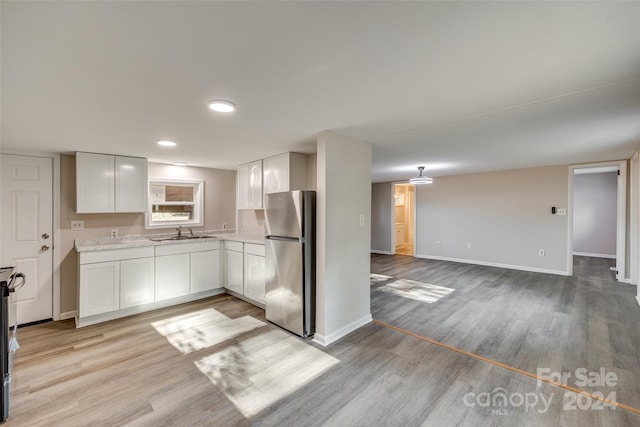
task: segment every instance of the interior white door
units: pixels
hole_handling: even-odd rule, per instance
[[[52,318],[53,314],[53,163],[51,158],[34,157],[2,154],[1,171],[1,205],[0,264],[5,265],[15,265],[18,271],[26,274],[26,284],[16,293],[17,309],[17,322],[21,324]],[[16,319],[9,319],[12,325]]]

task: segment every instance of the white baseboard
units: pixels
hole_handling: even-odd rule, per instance
[[[76,314],[76,310],[73,310],[71,311],[60,313],[60,320],[65,320],[75,318]]]
[[[591,253],[577,252],[573,252],[573,255],[576,256],[592,257],[599,258],[616,259],[616,255],[602,254]]]
[[[370,313],[353,322],[326,336],[316,333],[314,337],[313,341],[323,346],[327,346],[338,340],[359,328],[372,322],[372,316]]]
[[[388,251],[371,250],[370,252],[374,254],[391,255],[392,255],[392,252]]]
[[[453,258],[428,255],[416,254],[415,257],[419,258],[455,262],[469,264],[486,266],[525,271],[558,275],[565,276],[569,276],[568,271],[545,269],[534,267],[523,266],[507,264],[489,262],[474,260]]]

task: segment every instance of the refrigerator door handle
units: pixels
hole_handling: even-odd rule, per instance
[[[298,238],[292,237],[278,236],[268,235],[264,238],[268,240],[286,241],[299,242],[303,242],[303,244],[306,240],[306,238]]]

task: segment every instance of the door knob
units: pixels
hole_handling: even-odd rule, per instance
[[[48,250],[49,248],[50,247],[46,245],[42,245],[41,250],[43,252]]]
[[[42,239],[48,239],[50,237],[49,234],[45,233],[41,235]]]

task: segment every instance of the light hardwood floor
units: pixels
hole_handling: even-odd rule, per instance
[[[640,425],[640,416],[624,409],[572,410],[564,390],[449,350],[372,323],[324,349],[265,322],[263,311],[225,294],[209,299],[75,330],[72,321],[54,322],[19,329],[20,348],[14,367],[12,413],[7,426],[95,426],[130,425],[153,426],[311,426],[320,425],[333,426],[477,426],[502,425],[627,426]],[[374,318],[457,347],[534,373],[538,367],[571,372],[580,367],[616,372],[619,379],[615,387],[583,387],[589,391],[616,392],[616,400],[640,408],[640,312],[634,298],[635,286],[615,283],[605,261],[576,258],[576,275],[571,278],[396,256],[373,256],[372,311]],[[483,406],[482,393],[494,396],[502,390],[513,400],[508,406]],[[546,411],[540,399],[535,407],[518,406],[519,398],[551,399]]]

